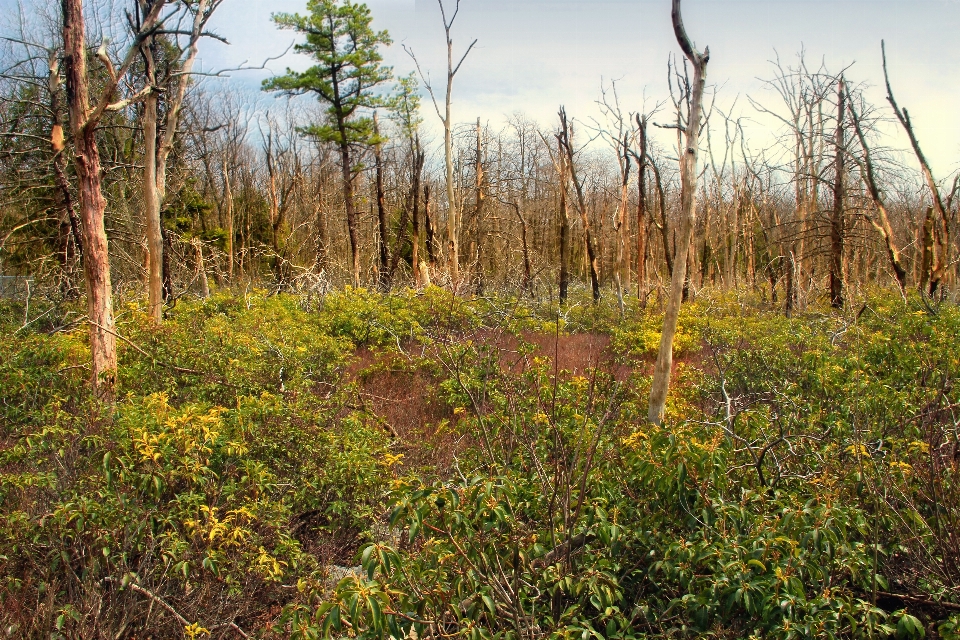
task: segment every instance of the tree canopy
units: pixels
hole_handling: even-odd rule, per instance
[[[369,143],[374,136],[372,122],[369,117],[357,117],[358,110],[366,108],[373,109],[387,104],[376,88],[392,79],[392,68],[383,66],[379,46],[393,43],[387,31],[376,31],[371,27],[372,15],[367,5],[346,0],[310,0],[307,6],[309,14],[274,13],[272,19],[281,29],[292,29],[306,36],[306,42],[295,45],[295,52],[311,55],[318,63],[301,73],[288,68],[284,75],[267,79],[263,83],[264,90],[293,95],[315,94],[320,101],[328,105],[329,123],[309,127],[307,132],[322,140],[342,144]]]

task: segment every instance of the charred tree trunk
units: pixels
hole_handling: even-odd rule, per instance
[[[584,230],[584,239],[594,304],[599,302],[601,296],[598,259],[594,243],[592,232],[582,185],[578,178],[575,165],[572,144],[572,132],[566,116],[565,110],[561,107],[560,113],[561,127],[561,143],[568,163],[569,175],[577,197],[577,207]]]
[[[844,124],[846,108],[845,83],[842,77],[839,81],[838,94],[838,110],[837,127],[835,135],[835,159],[834,204],[831,221],[831,253],[830,276],[830,292],[831,306],[836,309],[842,309],[844,305],[844,241],[845,237],[844,220],[845,174],[844,152],[845,144],[845,133]]]
[[[928,276],[930,294],[934,293],[949,269],[950,227],[948,214],[928,161],[922,151],[913,129],[909,114],[906,108],[901,109],[894,98],[888,74],[884,43],[881,41],[884,74],[887,93],[887,99],[908,136],[913,150],[919,162],[933,201],[933,211],[936,215],[932,221],[934,253]]]
[[[339,146],[344,199],[351,252],[351,263],[352,283],[355,288],[359,288],[361,283],[360,251],[357,218],[357,212],[355,206],[353,188],[353,170],[349,145],[347,139],[345,123],[340,122],[341,142]]]
[[[428,256],[428,270],[426,276],[428,282],[424,283],[429,285],[429,280],[431,273],[436,267],[437,262],[436,239],[435,229],[430,211],[431,197],[431,192],[430,183],[424,184],[424,217],[426,240],[426,248]]]
[[[411,189],[412,201],[412,225],[413,233],[411,255],[411,264],[414,276],[415,286],[419,288],[423,285],[420,262],[420,247],[423,241],[421,234],[420,217],[420,185],[423,168],[425,161],[425,157],[418,140],[414,147],[414,166]]]
[[[559,235],[560,269],[559,280],[559,302],[561,306],[565,305],[568,297],[570,253],[570,228],[569,211],[567,199],[567,188],[568,182],[566,164],[566,159],[562,142],[558,136],[559,197],[559,216],[560,220]]]
[[[638,168],[638,195],[636,216],[637,236],[636,248],[637,252],[637,288],[638,298],[642,299],[646,292],[646,255],[647,251],[646,242],[647,217],[646,204],[647,135],[647,118],[637,115],[636,119],[638,130],[638,152],[637,156]]]

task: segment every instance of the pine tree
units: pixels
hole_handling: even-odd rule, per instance
[[[375,144],[377,139],[372,120],[365,111],[386,105],[386,100],[375,90],[392,79],[392,68],[383,66],[379,46],[393,43],[386,31],[374,31],[371,26],[372,17],[367,5],[346,0],[309,0],[307,7],[309,15],[274,13],[272,19],[279,28],[294,30],[306,36],[306,42],[296,46],[294,51],[312,56],[318,64],[301,73],[288,69],[284,75],[264,80],[263,89],[291,95],[315,94],[319,100],[327,105],[328,122],[308,127],[305,133],[339,147],[346,214],[352,254],[353,285],[360,287],[360,264],[356,209],[353,192],[354,167],[352,158],[355,147]]]

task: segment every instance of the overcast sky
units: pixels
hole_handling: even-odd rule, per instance
[[[879,107],[885,107],[879,40],[885,39],[892,81],[898,102],[910,110],[921,142],[939,178],[960,167],[960,49],[953,40],[960,31],[960,0],[683,0],[683,12],[688,33],[699,47],[710,45],[709,84],[717,86],[719,104],[730,105],[739,94],[739,114],[757,120],[751,140],[758,145],[763,127],[777,124],[758,116],[743,97],[747,94],[772,106],[776,100],[757,79],[772,77],[771,61],[778,52],[783,62],[794,63],[801,48],[806,50],[808,63],[816,67],[822,59],[832,72],[852,64],[847,77],[873,85],[867,96]],[[475,37],[479,42],[458,75],[454,87],[454,117],[459,123],[481,119],[497,127],[507,115],[520,111],[544,123],[552,123],[560,103],[580,121],[599,116],[595,104],[602,79],[616,79],[624,110],[639,110],[669,97],[666,81],[667,55],[679,52],[670,25],[670,0],[463,0],[454,31],[455,50],[461,52]],[[245,60],[255,65],[284,51],[296,37],[293,32],[277,30],[270,21],[271,12],[305,12],[306,0],[226,0],[214,19],[214,28],[231,42],[230,46],[205,41],[201,55],[204,70],[236,66]],[[446,61],[442,27],[436,0],[369,0],[376,28],[389,30],[395,44],[383,53],[398,75],[413,71],[413,64],[400,45],[414,49],[425,72],[430,71],[442,89]],[[267,65],[269,70],[234,73],[231,81],[255,89],[269,73],[282,73],[287,66],[302,70],[310,61],[291,54]],[[428,123],[436,124],[435,113],[424,110]],[[15,0],[0,0],[0,6],[15,4]],[[892,142],[905,146],[904,136]],[[32,0],[52,4],[57,0]]]

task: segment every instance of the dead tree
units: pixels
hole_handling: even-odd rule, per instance
[[[933,250],[927,255],[929,263],[921,275],[921,288],[928,284],[930,295],[934,294],[947,272],[949,261],[949,220],[947,211],[929,164],[921,149],[913,128],[907,108],[900,108],[894,98],[889,77],[885,52],[885,44],[881,40],[881,46],[885,84],[887,91],[887,99],[908,136],[913,150],[920,164],[927,185],[931,193],[933,203],[932,212],[934,216],[927,215],[928,222],[925,226],[930,228],[929,239],[925,231],[924,246],[926,251]]]
[[[158,323],[162,318],[163,286],[162,264],[163,258],[163,233],[161,227],[161,211],[166,200],[168,159],[173,151],[183,105],[199,49],[198,45],[201,38],[207,35],[206,24],[223,0],[199,0],[196,5],[185,3],[193,18],[186,47],[178,52],[172,73],[168,72],[163,93],[165,115],[162,135],[158,135],[160,92],[157,86],[156,60],[159,43],[157,39],[167,34],[149,33],[139,47],[145,64],[146,80],[143,121],[144,153],[143,195],[146,218],[149,316]],[[168,0],[138,0],[138,8],[142,16],[150,15],[155,6],[163,7]],[[174,32],[174,40],[178,34]]]
[[[888,211],[879,188],[869,146],[868,146],[860,119],[851,100],[849,104],[850,116],[863,153],[863,177],[877,213],[866,212],[865,217],[881,236],[899,288],[902,294],[906,292],[906,271],[902,263],[900,249],[896,241],[889,219]]]
[[[638,194],[636,216],[637,238],[636,246],[637,288],[638,298],[642,299],[646,292],[646,256],[647,252],[646,239],[647,220],[646,175],[648,164],[648,146],[647,131],[649,119],[647,114],[636,114],[635,118],[637,127],[635,136],[637,149],[634,158],[638,165],[638,181],[637,188]]]
[[[408,54],[414,59],[420,76],[432,99],[436,112],[442,123],[444,128],[445,177],[448,206],[447,232],[448,236],[448,260],[452,287],[456,290],[459,279],[459,242],[461,210],[456,201],[452,133],[452,89],[454,79],[466,58],[477,43],[476,39],[469,45],[458,63],[454,66],[453,51],[452,28],[460,9],[460,0],[456,0],[455,8],[448,19],[443,0],[438,0],[444,27],[447,56],[447,67],[444,109],[442,114],[430,81],[423,73],[412,51],[408,49]]]
[[[74,204],[66,171],[67,167],[63,129],[60,120],[61,113],[60,96],[61,81],[60,76],[60,63],[56,50],[51,48],[48,59],[49,74],[48,79],[48,89],[50,97],[51,131],[51,148],[53,155],[54,180],[60,195],[65,218],[69,228],[69,235],[63,234],[65,238],[63,246],[63,261],[67,274],[66,288],[71,297],[76,293],[73,271],[74,257],[78,258],[82,264],[83,254],[83,245],[79,221]]]
[[[834,142],[835,148],[834,204],[832,214],[831,223],[830,298],[832,308],[840,309],[844,308],[844,253],[845,223],[844,217],[845,171],[844,157],[845,149],[845,132],[844,128],[846,105],[846,85],[842,76],[838,82],[838,106],[837,125]]]
[[[390,268],[389,229],[388,231],[384,186],[384,170],[382,152],[382,141],[379,126],[378,114],[374,111],[373,118],[374,135],[373,146],[373,151],[375,163],[375,181],[378,231],[379,237],[378,284],[381,292],[387,292],[390,287]]]
[[[163,3],[157,2],[143,18],[140,28],[118,68],[109,58],[104,45],[96,54],[106,69],[105,77],[97,82],[101,91],[94,105],[90,104],[90,80],[86,52],[86,34],[83,0],[62,0],[62,16],[66,94],[75,151],[75,165],[79,184],[81,217],[83,229],[84,266],[92,363],[91,371],[95,394],[110,401],[114,398],[117,366],[116,333],[107,238],[104,223],[105,201],[102,190],[102,165],[96,133],[98,125],[107,111],[121,110],[146,96],[152,88],[119,102],[113,102],[119,84],[135,60],[141,44],[158,24]]]
[[[598,258],[595,248],[582,184],[577,175],[572,142],[573,133],[572,128],[567,119],[565,110],[562,106],[559,113],[561,126],[558,138],[561,146],[561,154],[565,156],[570,180],[575,190],[577,207],[584,230],[584,236],[594,304],[600,301],[600,284]]]
[[[681,223],[669,297],[666,308],[659,352],[653,378],[648,409],[648,420],[656,425],[662,423],[673,363],[673,343],[676,332],[686,276],[688,256],[693,234],[696,215],[697,161],[702,112],[702,103],[707,66],[709,59],[709,47],[700,53],[694,47],[686,33],[683,25],[679,0],[672,0],[672,19],[675,35],[682,50],[694,69],[694,75],[684,136],[685,147],[681,156]]]

